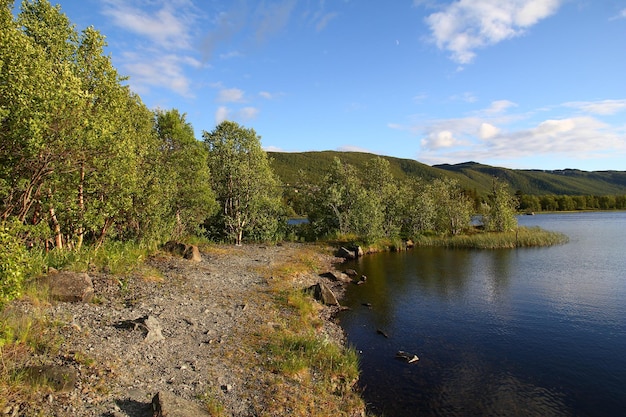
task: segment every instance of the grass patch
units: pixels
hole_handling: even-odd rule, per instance
[[[316,246],[304,246],[283,262],[265,268],[262,272],[268,279],[275,306],[267,319],[282,325],[270,328],[258,335],[257,352],[264,367],[270,371],[271,379],[265,382],[268,388],[264,405],[271,404],[271,409],[266,409],[266,415],[298,415],[319,416],[336,415],[341,416],[354,415],[365,408],[362,400],[354,389],[359,373],[359,363],[357,351],[327,338],[322,330],[325,322],[319,317],[323,307],[304,291],[299,279],[302,275],[313,274],[318,275],[327,264],[332,249]]]
[[[526,228],[528,227],[520,227],[513,231],[496,233],[497,232],[478,232],[457,236],[450,237],[432,236],[419,236],[414,241],[415,245],[420,246],[439,246],[451,248],[494,249],[504,249],[522,247],[537,247],[557,245],[567,243],[569,239],[567,236],[561,233],[552,231],[547,231],[538,227]]]
[[[37,354],[44,354],[53,355],[57,353],[60,345],[60,339],[52,333],[56,325],[50,322],[48,318],[43,315],[38,307],[29,305],[30,311],[21,310],[13,305],[8,305],[0,313],[0,410],[5,409],[9,404],[26,403],[34,401],[37,390],[44,387],[31,384],[25,374],[20,370],[31,364],[32,357]]]
[[[208,390],[202,394],[198,396],[198,400],[202,403],[205,408],[212,417],[222,417],[226,416],[225,411],[225,407],[219,399],[217,394],[212,390]]]

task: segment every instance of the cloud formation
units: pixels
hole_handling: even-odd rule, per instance
[[[610,156],[621,153],[626,154],[626,126],[616,127],[604,122],[600,117],[612,115],[620,111],[626,111],[626,100],[601,100],[593,102],[568,102],[556,107],[560,109],[574,109],[577,114],[558,118],[536,119],[543,112],[511,113],[517,104],[507,100],[498,100],[466,117],[446,119],[427,120],[410,125],[389,124],[389,128],[409,131],[420,137],[420,151],[417,159],[430,163],[456,163],[470,160],[489,161],[510,161],[533,157],[554,157],[580,158],[580,154],[586,158]]]
[[[190,68],[198,68],[203,65],[192,55],[192,43],[194,36],[192,28],[196,27],[198,18],[201,14],[191,0],[159,0],[155,1],[141,0],[131,3],[121,0],[104,0],[102,14],[109,18],[111,23],[136,37],[126,39],[126,51],[121,55],[123,60],[121,66],[130,77],[130,84],[137,92],[146,93],[153,87],[165,88],[185,97],[193,97],[193,90],[190,77],[185,72]]]
[[[453,60],[462,65],[471,63],[476,55],[476,50],[516,37],[523,35],[527,29],[553,14],[558,10],[563,0],[458,0],[444,7],[441,11],[430,14],[425,20],[431,31],[432,38],[438,48],[449,51]]]

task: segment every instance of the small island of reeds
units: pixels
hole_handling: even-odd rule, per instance
[[[538,227],[519,227],[513,230],[502,232],[491,232],[477,231],[477,232],[453,236],[436,236],[422,235],[413,240],[415,246],[439,246],[453,248],[492,249],[507,249],[525,247],[540,247],[558,245],[567,243],[569,239],[566,235],[558,232],[545,230]]]

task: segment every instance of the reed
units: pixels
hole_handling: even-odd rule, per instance
[[[438,246],[452,248],[491,249],[507,249],[523,247],[540,247],[564,244],[569,240],[567,236],[559,232],[549,231],[536,227],[529,228],[525,227],[519,227],[514,230],[506,232],[484,232],[478,231],[470,234],[448,237],[450,236],[420,236],[415,239],[414,243],[418,246]]]

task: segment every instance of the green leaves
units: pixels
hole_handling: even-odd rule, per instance
[[[219,214],[211,220],[211,230],[221,230],[229,240],[241,245],[245,233],[255,235],[257,239],[275,239],[281,225],[280,214],[275,209],[280,206],[280,190],[278,182],[270,167],[267,155],[261,147],[260,138],[253,129],[247,129],[232,121],[224,121],[212,131],[203,133],[203,138],[209,152],[209,166],[211,173],[211,184],[221,209]]]

